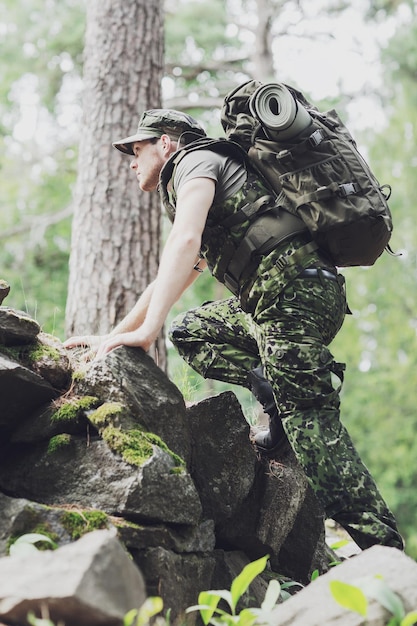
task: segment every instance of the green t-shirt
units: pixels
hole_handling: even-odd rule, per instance
[[[245,181],[247,176],[246,168],[236,160],[230,157],[217,153],[212,150],[195,150],[185,155],[176,167],[173,183],[173,187],[177,196],[181,185],[190,180],[196,178],[208,178],[214,180],[216,184],[214,202],[221,203],[229,198],[241,188]]]

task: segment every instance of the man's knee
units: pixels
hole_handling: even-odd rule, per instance
[[[187,324],[185,323],[186,313],[181,313],[175,317],[172,321],[167,333],[169,339],[174,345],[178,345],[184,339],[187,334]]]

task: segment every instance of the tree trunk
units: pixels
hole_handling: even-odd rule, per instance
[[[274,16],[276,9],[274,4],[269,0],[256,0],[257,14],[257,23],[255,31],[256,39],[253,53],[254,73],[254,77],[262,82],[274,81],[274,71],[272,47],[272,28]]]
[[[129,167],[130,159],[112,148],[111,142],[135,132],[139,117],[143,110],[160,106],[161,96],[160,88],[163,66],[163,25],[162,0],[88,0],[87,7],[87,27],[85,44],[83,121],[81,133],[78,175],[75,193],[69,283],[66,317],[67,335],[108,333],[133,306],[141,292],[156,275],[160,250],[160,203],[157,194],[145,194],[139,190],[136,179]],[[165,368],[166,358],[164,341],[162,336],[157,349],[160,367]]]

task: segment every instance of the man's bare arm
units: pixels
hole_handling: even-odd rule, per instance
[[[215,184],[213,180],[205,178],[197,178],[187,182],[182,186],[178,195],[177,207],[175,220],[162,254],[157,277],[152,284],[152,289],[147,292],[149,300],[145,316],[143,318],[143,308],[139,307],[127,316],[129,323],[125,325],[126,318],[121,323],[101,344],[97,354],[98,359],[111,350],[121,345],[136,346],[148,350],[158,335],[172,306],[199,274],[194,268],[201,245],[201,238],[209,210],[213,200],[215,188]],[[120,327],[129,329],[120,331]],[[133,327],[139,322],[139,326]]]

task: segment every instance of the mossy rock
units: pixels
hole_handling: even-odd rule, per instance
[[[48,455],[54,454],[58,452],[62,452],[63,449],[67,449],[72,443],[72,436],[66,433],[62,433],[54,436],[49,440],[47,450]]]
[[[176,471],[182,471],[185,467],[185,463],[183,459],[171,451],[161,438],[154,434],[137,429],[124,431],[113,426],[108,426],[102,430],[101,435],[111,450],[120,455],[124,461],[132,465],[141,466],[153,456],[154,446],[157,446],[170,455],[174,462],[176,467]]]
[[[67,397],[63,397],[55,403],[57,410],[51,415],[51,421],[56,423],[61,422],[67,423],[77,421],[84,417],[86,412],[95,409],[100,403],[99,399],[93,396],[71,396]]]
[[[62,525],[74,541],[78,539],[87,533],[95,530],[108,528],[109,524],[109,519],[106,513],[98,510],[69,510],[63,513],[61,520]]]

